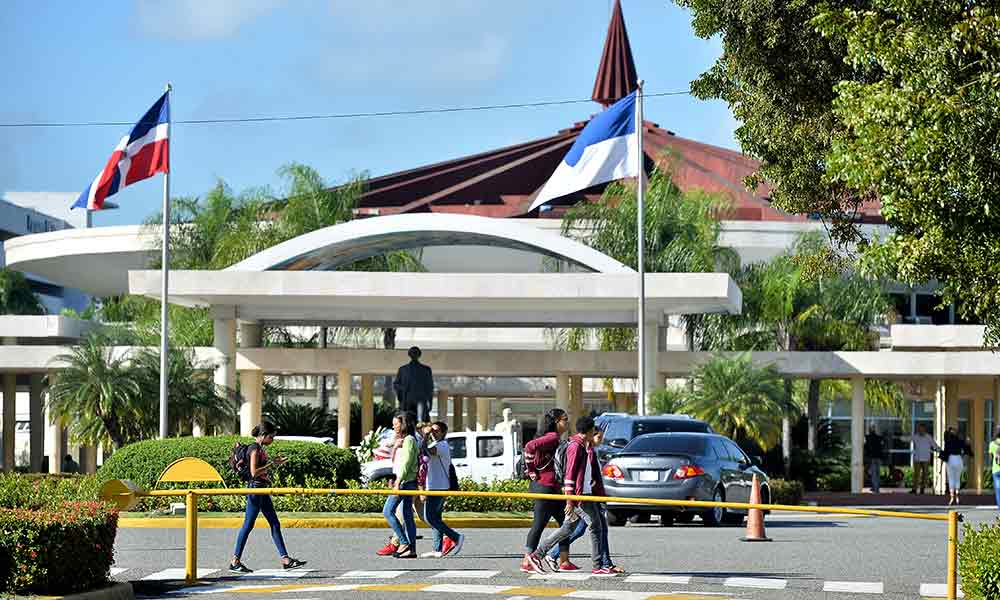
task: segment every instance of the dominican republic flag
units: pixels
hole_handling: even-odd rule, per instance
[[[107,198],[117,193],[121,188],[150,177],[160,172],[169,173],[169,110],[168,93],[164,93],[132,129],[130,133],[121,139],[104,168],[78,198],[71,208],[84,208],[90,210],[101,210]]]
[[[635,112],[636,92],[633,92],[594,117],[585,127],[563,160],[550,178],[541,189],[529,210],[536,208],[551,200],[601,183],[639,175],[638,133],[635,125],[636,117]]]

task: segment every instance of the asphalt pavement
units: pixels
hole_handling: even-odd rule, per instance
[[[526,531],[507,529],[468,529],[462,554],[453,558],[404,560],[374,556],[387,537],[386,530],[316,529],[284,529],[284,536],[291,555],[310,561],[301,572],[282,572],[267,529],[253,531],[243,561],[258,572],[251,576],[233,576],[226,569],[236,530],[203,528],[199,534],[199,585],[183,585],[184,529],[120,529],[116,545],[115,579],[134,582],[137,595],[148,597],[194,597],[208,592],[214,598],[252,598],[276,594],[297,600],[333,598],[383,599],[424,598],[431,596],[524,598],[557,596],[617,600],[647,600],[653,598],[844,599],[883,597],[900,598],[930,597],[943,594],[946,572],[946,523],[885,518],[771,514],[766,521],[770,543],[741,543],[742,527],[709,528],[695,523],[661,528],[657,523],[611,528],[610,546],[617,563],[629,570],[629,576],[610,579],[589,577],[589,535],[574,544],[573,561],[585,570],[571,575],[531,576],[518,572]],[[974,524],[996,519],[996,510],[964,508],[965,521]],[[422,529],[418,552],[429,551],[430,531]]]

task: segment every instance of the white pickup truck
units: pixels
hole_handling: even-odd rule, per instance
[[[452,432],[447,435],[452,461],[459,479],[471,479],[476,481],[489,483],[494,481],[520,478],[523,472],[519,440],[513,432],[484,431],[466,432]],[[382,459],[362,464],[362,476],[366,482],[383,481],[392,478],[392,464],[390,459]],[[391,438],[392,432],[387,430],[386,439]]]

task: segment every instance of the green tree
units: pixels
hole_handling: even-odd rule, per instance
[[[695,370],[692,376],[693,387],[683,405],[685,412],[710,424],[715,431],[738,440],[751,442],[766,450],[778,444],[782,433],[782,419],[797,410],[784,390],[781,376],[773,366],[757,367],[752,364],[750,355],[745,353],[731,358],[716,356]]]
[[[37,296],[31,289],[27,280],[22,273],[3,267],[0,271],[0,314],[11,315],[41,315],[45,313],[45,308]]]
[[[648,410],[649,414],[679,414],[684,412],[684,404],[687,399],[689,392],[686,388],[675,386],[667,386],[654,390],[650,395],[648,406]]]

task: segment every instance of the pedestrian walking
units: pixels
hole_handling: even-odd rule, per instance
[[[439,421],[431,425],[426,446],[428,456],[426,490],[431,491],[447,491],[452,489],[452,466],[449,445],[445,438],[448,429],[446,424]],[[422,558],[431,558],[452,557],[460,552],[464,543],[464,536],[448,526],[443,519],[443,510],[446,496],[427,496],[424,502],[424,519],[434,532],[432,551],[421,555]]]
[[[420,450],[418,457],[417,484],[419,489],[423,489],[423,484],[426,477],[426,458],[422,445],[420,436],[414,436]],[[386,556],[393,555],[398,549],[400,542],[395,534],[391,533],[387,544],[375,553],[380,556]],[[393,431],[393,435],[389,442],[388,450],[385,455],[386,459],[392,460],[399,445],[395,442],[399,439]],[[415,517],[423,514],[423,503],[422,496],[412,496]],[[403,506],[401,502],[397,507],[395,513],[398,522],[404,522],[403,513]],[[418,423],[415,428],[418,432],[430,426]],[[410,412],[410,418],[415,420],[415,416]],[[390,483],[390,486],[394,482],[394,476]],[[418,534],[416,540],[422,539]]]
[[[411,413],[401,412],[393,418],[393,428],[397,438],[395,451],[393,456],[394,490],[417,491],[417,477],[419,448],[415,433],[415,423]],[[399,542],[398,546],[392,556],[399,558],[416,558],[416,527],[413,509],[413,495],[390,495],[386,499],[383,509],[383,515]],[[395,514],[396,508],[402,504],[402,522]]]
[[[910,494],[923,494],[927,486],[930,473],[930,465],[932,458],[932,451],[940,451],[940,447],[935,442],[932,436],[928,434],[926,427],[922,424],[918,424],[911,442],[911,452],[913,464],[913,483]]]
[[[430,408],[433,397],[434,384],[432,368],[419,362],[422,353],[419,347],[413,346],[407,351],[411,362],[400,367],[393,383],[401,412],[411,412],[416,415],[416,422],[428,421]]]
[[[592,575],[599,577],[612,577],[622,573],[622,569],[613,564],[607,544],[607,529],[606,512],[601,503],[566,500],[564,512],[566,519],[561,527],[545,539],[534,553],[529,554],[527,558],[536,570],[543,570],[543,557],[557,544],[569,539],[577,525],[576,521],[581,519],[585,521],[590,530],[591,544]],[[563,492],[568,495],[585,496],[602,496],[606,495],[594,446],[597,429],[593,417],[585,416],[577,420],[577,434],[571,437],[566,450],[566,461]]]
[[[992,465],[992,476],[995,495],[998,509],[1000,509],[1000,427],[998,427],[993,440],[989,445],[988,450]]]
[[[553,408],[544,414],[544,427],[541,435],[528,442],[524,448],[525,473],[530,480],[529,491],[533,493],[548,494],[562,494],[562,482],[558,481],[555,472],[555,457],[563,436],[568,428],[568,415],[563,409]],[[561,500],[545,500],[535,499],[533,509],[533,521],[526,540],[525,555],[521,562],[520,571],[528,573],[541,573],[527,557],[537,550],[542,533],[552,518],[562,527],[565,519],[564,504]],[[580,569],[569,561],[569,539],[559,542],[559,571],[575,571]]]
[[[945,463],[950,497],[948,505],[959,505],[959,494],[961,487],[961,480],[964,469],[964,457],[973,455],[966,440],[960,438],[954,428],[948,428],[944,437],[944,448],[941,453],[941,458]]]
[[[302,567],[306,562],[289,556],[284,543],[279,520],[270,495],[258,494],[247,495],[245,518],[237,537],[233,556],[230,562],[229,571],[236,573],[249,573],[253,571],[242,563],[241,558],[249,535],[253,528],[259,514],[263,514],[270,528],[271,537],[279,555],[283,570],[288,570]],[[270,486],[270,472],[285,463],[285,458],[278,456],[270,459],[265,448],[273,442],[276,430],[273,424],[265,421],[254,427],[251,434],[256,440],[246,448],[246,475],[249,488],[265,488]]]
[[[865,437],[863,451],[864,459],[868,465],[871,484],[871,489],[874,494],[880,493],[880,471],[884,453],[884,442],[882,436],[878,434],[877,426],[872,425],[869,432]]]

